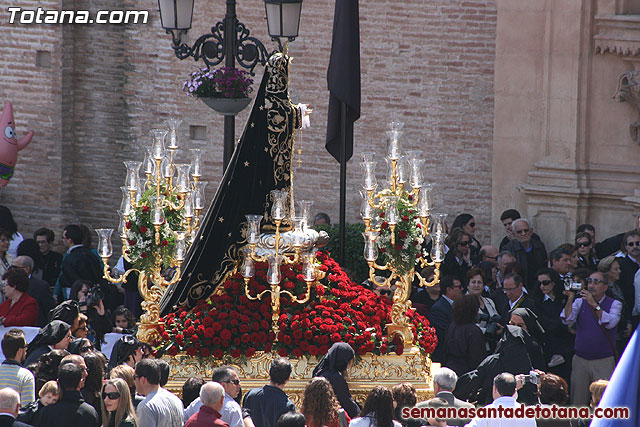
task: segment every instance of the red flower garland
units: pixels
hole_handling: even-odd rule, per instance
[[[374,292],[352,282],[333,259],[323,253],[318,253],[317,257],[326,276],[319,284],[312,287],[310,301],[305,304],[292,303],[288,296],[281,294],[281,314],[278,322],[280,331],[277,343],[271,328],[270,294],[266,293],[261,301],[250,300],[244,293],[244,281],[240,274],[234,275],[223,284],[225,294],[212,296],[206,300],[202,300],[191,310],[182,309],[165,317],[161,333],[163,342],[157,344],[171,355],[176,355],[180,350],[191,356],[222,358],[225,354],[234,357],[251,357],[258,351],[277,351],[281,356],[323,356],[334,342],[341,341],[349,343],[360,356],[368,352],[376,354],[402,353],[404,349],[398,336],[392,342],[387,339],[385,325],[391,321],[390,314],[392,303],[385,297],[378,297]],[[431,353],[437,344],[435,332],[425,317],[411,310],[406,314],[412,320],[415,342],[424,353]],[[281,271],[284,278],[282,288],[302,297],[306,291],[306,285],[300,272],[301,266],[294,267],[283,265]],[[249,282],[250,295],[254,296],[269,288],[266,278],[267,264],[255,263],[256,274]]]

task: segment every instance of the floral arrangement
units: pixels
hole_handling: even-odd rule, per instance
[[[247,98],[251,94],[253,81],[246,71],[237,69],[232,67],[223,67],[211,70],[206,68],[198,70],[192,73],[190,78],[184,83],[183,88],[189,95],[202,98]]]
[[[403,354],[404,348],[399,336],[390,342],[385,334],[385,326],[390,320],[391,303],[388,299],[352,282],[333,259],[323,253],[318,253],[319,268],[326,272],[325,278],[312,288],[310,301],[305,305],[292,303],[287,296],[281,295],[280,331],[277,342],[271,328],[271,308],[268,293],[261,301],[248,299],[245,294],[243,277],[239,274],[232,275],[223,285],[225,292],[200,301],[192,310],[182,309],[165,317],[163,327],[161,331],[163,342],[158,344],[161,351],[174,355],[183,350],[189,356],[225,358],[251,357],[258,351],[275,351],[282,356],[299,357],[323,356],[334,342],[342,341],[350,344],[359,356],[369,352],[376,354]],[[407,313],[412,322],[416,343],[424,354],[432,352],[437,342],[435,332],[424,317],[411,310]],[[299,266],[282,265],[281,269],[283,280],[282,287],[296,295],[304,295],[306,288]],[[267,263],[255,263],[256,274],[249,282],[250,295],[255,295],[269,287],[266,279]]]
[[[378,215],[382,221],[380,224],[380,232],[377,242],[378,248],[384,264],[387,264],[400,274],[406,274],[415,266],[416,260],[420,255],[423,241],[422,226],[415,207],[413,206],[414,196],[403,190],[398,200],[398,205],[399,221],[396,223],[394,244],[392,244],[391,237],[391,229],[389,223],[385,220],[385,210],[378,211]]]
[[[164,221],[160,228],[160,243],[156,245],[155,236],[155,227],[152,223],[152,213],[150,197],[157,195],[155,186],[145,191],[137,205],[132,211],[127,222],[125,223],[127,244],[124,249],[124,253],[128,261],[132,263],[133,267],[146,272],[153,269],[157,262],[165,266],[170,266],[175,252],[176,240],[173,231],[182,229],[183,216],[180,210],[174,210],[169,207],[164,208]],[[180,204],[179,195],[171,196],[171,202],[175,205]]]

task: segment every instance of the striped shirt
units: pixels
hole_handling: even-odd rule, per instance
[[[20,394],[20,405],[23,406],[35,400],[35,382],[33,374],[28,370],[24,368],[17,362],[13,360],[5,360],[0,365],[0,389],[7,387],[12,388]]]

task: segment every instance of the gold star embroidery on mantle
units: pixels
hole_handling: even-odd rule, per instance
[[[250,125],[252,129],[253,128],[255,127],[255,123],[252,122]]]
[[[260,111],[263,111],[264,110],[264,106],[262,104],[259,108]]]
[[[244,164],[245,167],[249,167],[250,163],[247,161],[245,161]]]
[[[218,220],[221,224],[222,223],[224,222],[224,218],[223,217],[219,217]]]

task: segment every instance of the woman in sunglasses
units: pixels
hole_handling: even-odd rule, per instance
[[[104,385],[102,391],[102,427],[137,427],[137,418],[132,404],[131,395],[127,383],[123,380],[119,378],[115,378],[107,381]]]
[[[595,251],[593,247],[593,242],[592,238],[590,234],[586,232],[581,232],[576,234],[575,241],[575,245],[577,249],[578,253],[578,268],[586,268],[592,272],[597,270],[597,259],[595,255]]]
[[[537,271],[537,288],[535,294],[536,313],[539,321],[546,333],[542,338],[542,348],[545,360],[549,366],[549,371],[568,381],[570,380],[571,368],[569,363],[573,349],[574,336],[560,320],[560,313],[564,308],[566,301],[563,282],[555,270],[548,268],[544,268]]]
[[[472,264],[470,248],[471,236],[460,228],[452,228],[450,233],[445,242],[449,250],[445,256],[440,272],[441,277],[448,275],[454,276],[460,280],[466,277],[467,271],[471,268]]]
[[[458,228],[462,229],[465,233],[469,234],[470,238],[470,253],[471,259],[474,265],[479,261],[478,257],[480,249],[482,245],[480,243],[475,237],[476,222],[474,218],[471,214],[463,213],[457,216],[452,224],[451,229]]]

